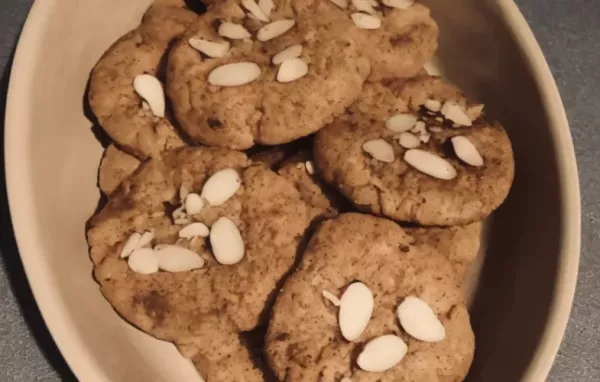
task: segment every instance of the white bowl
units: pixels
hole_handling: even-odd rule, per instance
[[[155,340],[125,323],[103,298],[91,274],[92,267],[84,234],[85,223],[97,205],[96,171],[103,150],[90,130],[91,123],[84,115],[84,95],[89,73],[100,56],[115,39],[136,25],[150,0],[43,0],[35,3],[24,29],[15,58],[9,92],[6,125],[6,165],[9,200],[18,245],[33,292],[50,331],[74,373],[83,381],[193,381],[200,380],[191,364],[180,357],[172,345]],[[542,381],[548,373],[565,329],[575,288],[580,242],[580,199],[574,152],[565,113],[557,89],[540,49],[518,9],[511,0],[426,0],[441,28],[439,60],[447,77],[487,105],[485,109],[504,123],[513,141],[516,160],[516,181],[506,204],[495,214],[488,231],[486,258],[472,309],[472,319],[477,338],[476,356],[468,381]]]

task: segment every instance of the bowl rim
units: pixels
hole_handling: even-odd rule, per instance
[[[45,259],[43,247],[28,240],[32,233],[32,228],[28,223],[35,214],[35,207],[30,203],[33,185],[27,174],[18,170],[31,167],[28,131],[19,127],[31,125],[31,117],[22,111],[23,105],[31,105],[32,74],[40,54],[38,46],[50,22],[51,11],[61,0],[34,1],[20,37],[12,67],[7,100],[5,123],[5,168],[8,199],[12,222],[18,248],[30,286],[43,318],[62,355],[78,379],[90,381],[103,381],[107,379],[105,373],[93,357],[82,339],[76,333],[69,330],[71,319],[64,308],[64,303],[58,290],[50,286],[51,274],[45,271]],[[546,326],[537,350],[522,380],[528,382],[535,382],[545,380],[556,356],[569,319],[576,286],[580,252],[581,230],[581,211],[579,182],[574,148],[565,110],[556,84],[539,45],[520,10],[513,0],[496,0],[496,6],[500,19],[504,22],[524,57],[540,92],[545,111],[549,117],[549,130],[554,143],[559,174],[561,194],[564,196],[561,211],[564,221],[561,231],[562,238],[555,292]]]

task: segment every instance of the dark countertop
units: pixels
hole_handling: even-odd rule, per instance
[[[596,0],[517,0],[543,49],[557,81],[568,115],[576,148],[582,192],[582,254],[578,287],[569,326],[548,382],[600,382],[600,238],[600,204],[594,196],[600,193],[600,172],[595,165],[600,158],[600,107],[600,6]],[[45,328],[26,281],[11,231],[2,171],[0,192],[0,381],[69,381],[74,379]],[[3,72],[0,94],[1,109],[0,120],[4,121],[4,108],[11,58],[20,30],[33,0],[1,0],[0,5],[0,68]],[[3,136],[0,143],[3,148]]]

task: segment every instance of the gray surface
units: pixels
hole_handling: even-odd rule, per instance
[[[600,118],[600,71],[597,64],[600,60],[600,10],[597,0],[517,0],[540,42],[559,85],[569,118],[576,147],[582,191],[583,221],[582,256],[578,289],[570,323],[562,346],[548,381],[583,382],[600,381],[600,257],[600,205],[595,197],[600,190],[600,173],[594,165],[600,157],[600,131],[596,128]],[[0,234],[2,249],[0,255],[0,381],[56,381],[73,379],[47,333],[28,289],[15,247],[7,211],[4,187],[0,187]],[[4,73],[1,93],[6,93],[7,69],[20,29],[33,0],[0,0],[0,67]]]

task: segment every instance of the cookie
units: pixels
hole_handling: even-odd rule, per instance
[[[402,221],[438,226],[463,225],[484,219],[503,203],[509,192],[514,176],[514,158],[508,135],[499,123],[482,114],[482,105],[471,103],[458,89],[439,78],[426,76],[407,80],[388,80],[365,86],[362,96],[344,115],[318,133],[314,142],[315,163],[323,179],[337,188],[360,210]],[[437,112],[425,108],[426,103]],[[457,149],[456,136],[460,144]]]
[[[482,222],[477,222],[465,226],[418,228],[404,228],[405,232],[416,240],[412,243],[415,247],[423,248],[423,251],[438,251],[450,261],[461,283],[465,281],[469,268],[475,261],[477,257],[481,243]]]
[[[98,179],[99,187],[104,194],[109,195],[128,177],[138,168],[141,162],[135,157],[119,150],[113,143],[106,148],[99,168]]]
[[[110,195],[107,205],[89,221],[88,240],[95,278],[99,282],[102,292],[120,315],[144,331],[160,339],[171,341],[184,347],[188,355],[192,355],[209,380],[241,380],[242,376],[226,378],[222,374],[244,369],[255,370],[247,356],[248,352],[238,346],[237,333],[253,329],[264,321],[263,311],[267,308],[279,281],[293,265],[299,245],[312,217],[312,208],[303,202],[298,191],[287,181],[262,165],[251,165],[245,154],[218,148],[181,148],[145,162]],[[212,238],[182,238],[182,230],[189,222],[180,223],[181,216],[173,212],[181,202],[182,186],[190,192],[200,193],[209,177],[223,169],[237,172],[241,186],[223,205],[216,202],[192,213],[186,199],[187,219],[203,223],[213,229],[215,222],[227,217],[240,233],[245,252],[234,264],[216,260],[217,250]],[[134,272],[126,259],[119,257],[133,232],[153,232],[152,245],[171,244],[191,250],[201,256],[194,259],[205,264],[199,269],[177,272],[162,271],[146,275]],[[225,367],[215,367],[235,362],[230,371]],[[236,242],[236,237],[230,234],[227,242]],[[222,190],[211,197],[221,197],[226,190]]]
[[[456,381],[464,379],[472,361],[474,350],[474,337],[457,278],[449,261],[440,254],[411,244],[412,239],[395,222],[371,216],[352,213],[325,222],[311,239],[298,269],[286,281],[275,303],[266,341],[266,355],[279,380],[294,381],[322,381],[333,382],[348,378],[354,382],[371,381]],[[369,288],[374,297],[373,311],[367,326],[354,341],[350,342],[343,337],[338,322],[338,308],[323,295],[324,290],[339,297],[348,286],[358,280]],[[409,296],[418,297],[429,305],[445,329],[445,338],[437,342],[424,342],[409,335],[399,324],[396,309]],[[357,364],[357,358],[367,343],[378,336],[393,334],[401,338],[408,347],[408,352],[398,364],[380,373],[364,371]]]
[[[272,21],[289,20],[295,24],[284,34],[263,42],[257,40],[259,31],[265,24],[248,15],[236,1],[228,0],[215,5],[194,23],[174,46],[169,57],[167,81],[167,92],[172,102],[176,117],[182,128],[193,141],[208,145],[245,150],[256,144],[269,145],[283,144],[314,133],[343,112],[359,94],[370,69],[368,59],[361,54],[351,21],[345,13],[329,2],[318,0],[305,0],[282,4],[269,16]],[[294,45],[302,45],[301,57],[294,62],[301,66],[298,73],[302,74],[307,65],[307,73],[299,78],[285,77],[277,79],[281,67],[272,63],[273,56]],[[189,42],[194,37],[230,46],[224,57],[211,58],[192,47]],[[217,33],[225,22],[233,23],[246,30],[248,37],[243,39],[226,39]],[[220,76],[218,81],[208,82],[215,69],[236,63],[248,63],[242,68],[233,68],[231,73]],[[237,86],[221,86],[219,81],[238,80],[242,74],[248,83]]]
[[[120,148],[141,160],[154,156],[165,150],[183,146],[184,142],[164,113],[164,94],[156,94],[162,96],[163,114],[144,106],[143,100],[134,87],[134,82],[138,75],[148,75],[158,77],[162,61],[172,41],[186,30],[188,25],[196,18],[196,14],[175,4],[183,5],[183,1],[163,0],[150,7],[144,16],[140,26],[122,37],[109,48],[99,61],[91,74],[88,97],[90,106],[99,123]]]

